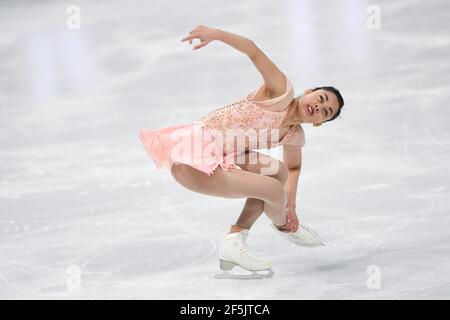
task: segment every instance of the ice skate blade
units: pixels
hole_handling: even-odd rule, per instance
[[[214,276],[214,278],[219,279],[237,279],[244,280],[255,279],[259,279],[272,278],[274,274],[274,271],[270,269],[271,270],[265,270],[269,272],[267,273],[262,274],[255,271],[253,271],[249,274],[232,274],[228,272],[230,271],[224,271],[223,269],[223,272]]]
[[[288,239],[292,243],[298,246],[304,247],[307,248],[314,248],[318,247],[325,246],[325,244],[321,242],[313,243],[314,244],[308,243],[302,243],[300,244],[296,241],[295,241]]]
[[[257,271],[246,270],[233,262],[227,261],[220,259],[220,268],[223,272],[220,274],[215,275],[215,279],[256,279],[271,278],[274,273],[272,269]],[[243,270],[251,272],[250,274],[235,274],[230,272],[234,267],[241,268]]]

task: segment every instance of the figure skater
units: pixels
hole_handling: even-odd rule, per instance
[[[140,138],[146,150],[158,168],[169,168],[172,175],[177,182],[189,190],[208,195],[227,198],[246,198],[245,204],[240,215],[223,240],[220,247],[220,268],[226,273],[236,265],[248,270],[255,274],[264,276],[273,274],[271,260],[257,255],[249,248],[246,241],[249,230],[260,215],[264,212],[272,222],[273,229],[294,243],[304,246],[316,246],[322,244],[319,235],[310,228],[300,224],[296,212],[296,194],[298,181],[301,170],[302,148],[305,143],[302,123],[312,123],[315,128],[339,116],[344,101],[338,90],[333,87],[319,87],[307,90],[296,98],[290,81],[264,53],[248,38],[222,30],[200,25],[191,31],[181,42],[189,41],[191,46],[196,38],[201,41],[192,50],[200,49],[215,40],[223,42],[248,56],[261,74],[263,81],[257,89],[236,102],[211,112],[195,122],[158,129],[141,129]],[[283,145],[283,162],[254,150],[264,148],[268,149]]]

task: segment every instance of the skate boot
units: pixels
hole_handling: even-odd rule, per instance
[[[273,223],[271,226],[277,233],[286,238],[290,241],[298,245],[308,247],[314,247],[324,245],[321,240],[319,235],[309,227],[305,226],[306,225],[299,224],[299,229],[295,232],[288,232],[279,230]]]
[[[220,249],[220,268],[224,273],[215,276],[218,278],[247,279],[255,279],[268,278],[272,277],[274,272],[271,269],[271,264],[270,260],[256,255],[251,251],[246,242],[248,235],[248,229],[244,229],[239,232],[230,233],[226,235],[221,244]],[[242,268],[245,273],[231,273],[231,270],[235,267]]]

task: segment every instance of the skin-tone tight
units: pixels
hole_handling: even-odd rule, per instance
[[[174,164],[171,168],[171,173],[177,182],[189,190],[208,195],[227,198],[247,198],[243,209],[235,225],[248,230],[264,211],[276,226],[283,226],[286,222],[285,211],[285,207],[287,199],[284,186],[288,176],[288,169],[282,162],[266,155],[255,151],[248,151],[245,155],[245,161],[241,161],[236,163],[242,170],[231,168],[227,171],[223,170],[220,166],[215,169],[214,174],[208,175],[186,164]],[[273,168],[268,171],[267,168]]]

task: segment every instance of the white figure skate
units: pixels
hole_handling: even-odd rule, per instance
[[[299,224],[299,229],[295,232],[287,232],[279,230],[274,224],[271,224],[272,228],[279,234],[286,238],[290,241],[298,245],[306,247],[314,247],[324,245],[321,240],[319,235],[309,227],[305,226],[306,225]]]
[[[215,278],[222,279],[222,278],[241,279],[255,279],[268,278],[272,277],[274,273],[271,269],[271,261],[265,258],[258,256],[251,252],[246,242],[246,238],[248,237],[248,230],[244,229],[239,232],[231,233],[227,234],[221,243],[220,252],[220,269],[224,272],[215,276]],[[252,273],[241,274],[230,273],[234,267],[240,267]]]

